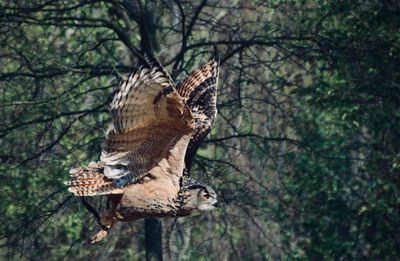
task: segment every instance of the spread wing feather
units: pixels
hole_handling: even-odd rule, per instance
[[[159,162],[166,157],[175,144],[179,142],[183,136],[192,134],[194,127],[194,122],[191,112],[176,90],[170,76],[156,60],[147,57],[145,62],[123,83],[113,99],[110,110],[113,124],[107,133],[105,142],[102,150],[101,161],[105,164],[104,173],[106,177],[113,179],[116,186],[120,187],[133,182],[154,167]]]
[[[193,159],[199,147],[201,142],[210,131],[217,113],[216,103],[217,93],[217,85],[219,69],[219,62],[216,54],[216,57],[210,60],[210,61],[191,73],[187,78],[176,87],[179,94],[188,106],[195,120],[195,130],[190,140],[185,156],[185,164],[187,173],[189,173],[193,162]]]
[[[69,186],[68,190],[76,196],[92,196],[97,195],[118,194],[122,194],[124,190],[116,188],[113,184],[112,180],[108,178],[103,175],[103,167],[101,163],[92,162],[86,167],[80,167],[70,170],[71,177],[74,178],[70,181],[65,182],[63,183]]]

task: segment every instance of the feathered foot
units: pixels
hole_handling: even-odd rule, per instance
[[[103,238],[107,236],[109,229],[113,226],[116,221],[116,213],[112,210],[108,210],[101,216],[100,220],[100,224],[102,227],[102,229],[94,235],[91,239],[90,243],[93,244],[100,242]]]
[[[107,230],[103,230],[103,229],[101,230],[94,235],[96,236],[93,236],[90,242],[92,244],[94,244],[100,242],[107,234],[108,233]]]
[[[107,230],[103,230],[103,229],[101,230],[94,235],[90,241],[91,244],[94,244],[101,241],[106,235],[107,237]]]

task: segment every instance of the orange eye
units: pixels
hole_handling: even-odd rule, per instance
[[[203,196],[206,200],[207,199],[210,197],[209,193],[205,192],[204,191]]]

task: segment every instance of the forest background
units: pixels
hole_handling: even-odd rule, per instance
[[[197,178],[212,184],[219,196],[220,207],[216,210],[196,217],[162,221],[162,249],[165,260],[392,260],[400,257],[400,4],[394,0],[316,1],[263,0],[203,1],[92,0],[84,1],[51,0],[19,1],[0,0],[0,260],[144,260],[145,254],[144,221],[119,224],[101,244],[90,246],[87,241],[98,228],[93,216],[83,207],[78,199],[70,195],[63,184],[70,168],[98,160],[104,133],[110,121],[108,107],[113,91],[132,69],[145,50],[158,58],[177,82],[211,56],[214,44],[220,49],[221,59],[218,92],[218,116],[213,129],[198,153],[192,173]],[[90,199],[97,208],[102,208],[104,200]]]

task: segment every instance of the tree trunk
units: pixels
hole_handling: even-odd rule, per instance
[[[163,260],[162,255],[162,228],[161,221],[154,219],[145,219],[145,244],[146,260],[149,261],[161,261]]]

